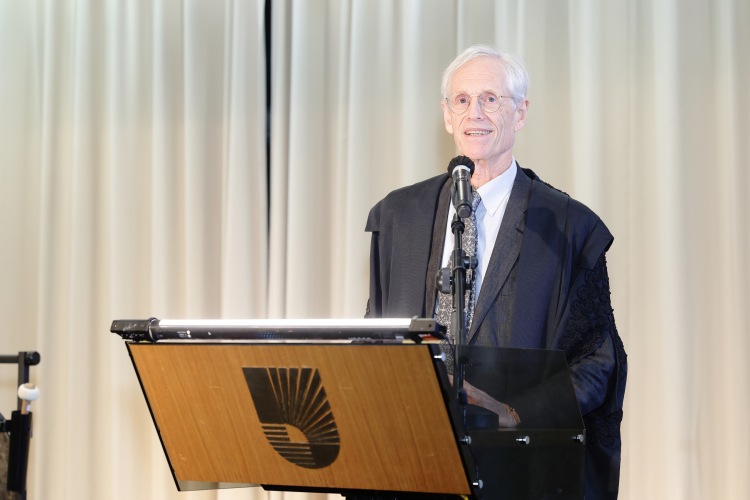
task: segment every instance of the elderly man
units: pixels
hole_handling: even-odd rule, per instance
[[[620,426],[627,368],[625,351],[616,329],[611,305],[605,254],[614,239],[602,221],[590,209],[542,181],[533,171],[520,168],[512,153],[515,134],[524,127],[529,109],[527,71],[521,59],[482,45],[468,48],[451,63],[443,75],[443,110],[446,130],[452,135],[459,152],[476,164],[471,183],[476,193],[474,248],[478,262],[467,309],[469,344],[484,346],[555,349],[564,350],[587,431],[586,458],[586,498],[617,498],[620,460]],[[370,292],[367,311],[368,317],[404,317],[437,315],[439,321],[445,322],[434,280],[437,270],[447,265],[454,244],[450,224],[456,210],[450,204],[451,177],[444,174],[390,193],[371,210],[365,229],[372,233]],[[495,405],[494,409],[503,420],[502,410]]]

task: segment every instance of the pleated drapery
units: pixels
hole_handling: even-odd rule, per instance
[[[114,318],[179,317],[266,317],[267,201],[264,1],[198,1],[109,2],[93,1],[3,2],[0,17],[0,103],[0,179],[3,243],[0,247],[3,353],[35,349],[42,354],[42,364],[31,369],[33,381],[41,387],[41,398],[34,404],[35,422],[29,482],[30,498],[91,499],[178,498],[252,498],[256,492],[178,494],[122,341],[107,331]],[[3,370],[2,412],[8,415],[14,402],[15,370]]]
[[[177,494],[123,342],[107,331],[114,318],[362,317],[367,294],[369,238],[363,230],[369,208],[391,190],[442,173],[456,149],[441,120],[439,81],[444,67],[469,44],[487,42],[523,56],[531,73],[529,118],[513,149],[519,163],[598,212],[616,237],[608,260],[617,325],[630,358],[625,407],[621,499],[742,499],[750,497],[750,433],[742,418],[750,412],[750,312],[750,145],[750,6],[745,0],[617,0],[613,2],[520,0],[271,0],[270,179],[266,176],[266,77],[264,0],[0,1],[0,307],[2,353],[37,349],[43,360],[31,373],[43,392],[33,407],[35,423],[29,485],[30,499],[237,498],[310,498],[303,494],[269,494],[256,490]],[[15,370],[0,370],[0,411],[7,416],[14,407]]]

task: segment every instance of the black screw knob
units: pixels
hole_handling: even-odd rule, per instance
[[[436,277],[436,286],[439,292],[443,294],[447,294],[451,292],[451,274],[449,268],[442,268],[437,272]]]

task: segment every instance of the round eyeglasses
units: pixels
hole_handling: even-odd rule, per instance
[[[485,92],[480,95],[471,95],[460,93],[451,95],[445,99],[450,110],[456,114],[461,114],[467,111],[472,97],[477,97],[479,105],[482,111],[486,113],[494,112],[498,110],[504,98],[511,98],[508,96],[498,96],[490,92]]]

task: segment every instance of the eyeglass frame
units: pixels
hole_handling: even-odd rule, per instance
[[[492,111],[488,111],[485,107],[482,100],[478,98],[486,93],[494,95],[500,99],[505,98],[514,99],[510,96],[496,95],[492,92],[484,92],[478,95],[474,94],[472,95],[466,94],[470,99],[465,110],[457,112],[452,109],[450,101],[450,97],[465,94],[460,92],[458,93],[450,94],[448,97],[444,98],[447,106],[452,113],[459,115],[466,113],[471,105],[471,98],[476,96],[481,110],[485,113],[494,113],[500,109],[501,103],[498,104],[498,108]]]

